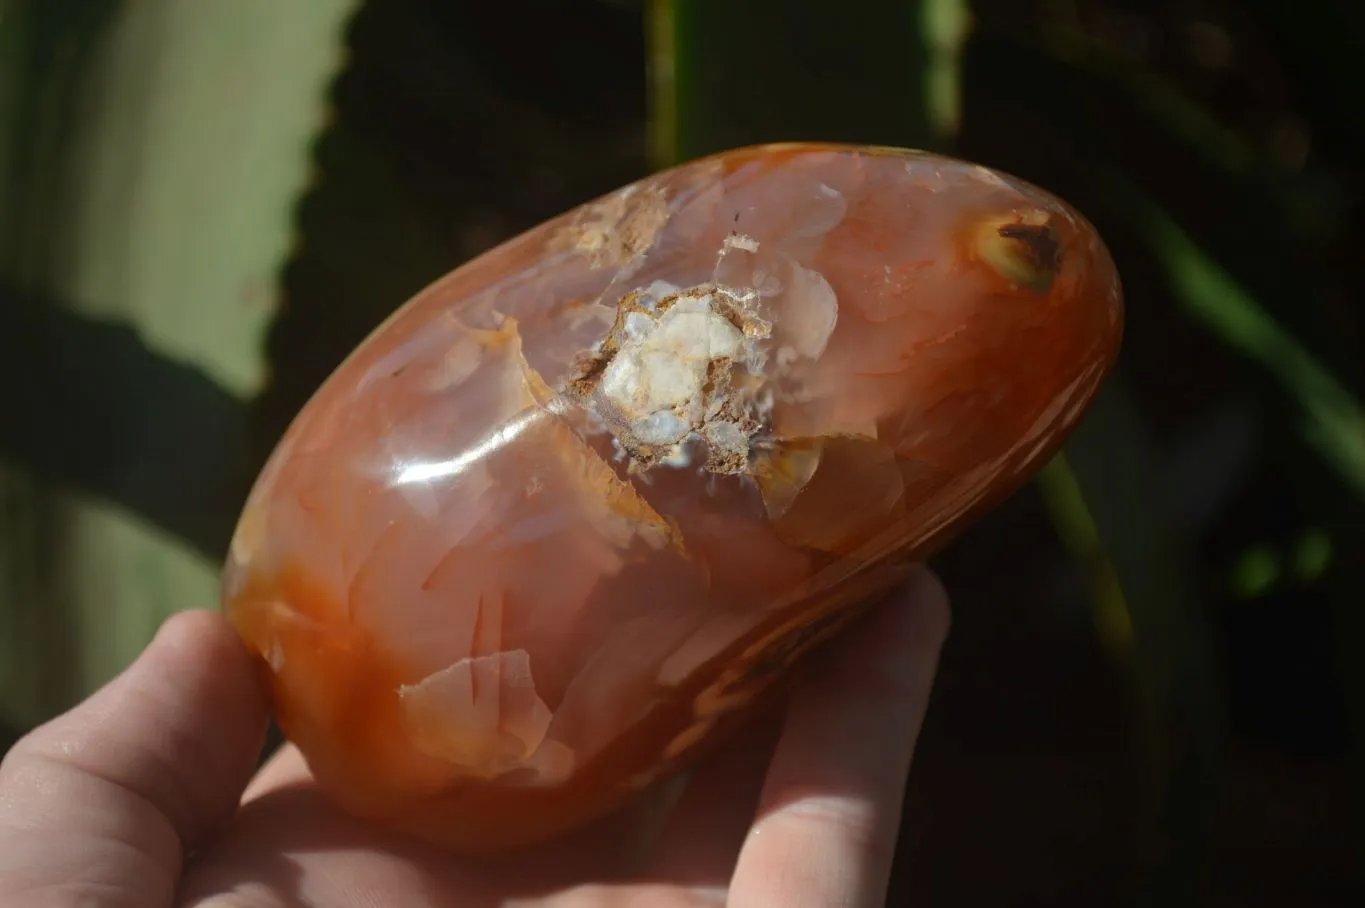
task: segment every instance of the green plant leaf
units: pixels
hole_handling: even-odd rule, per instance
[[[49,310],[6,322],[38,333],[29,340],[7,336],[6,350],[70,365],[65,376],[105,374],[89,360],[138,358],[172,376],[208,383],[214,401],[241,401],[262,383],[261,335],[277,300],[277,275],[292,242],[293,205],[307,182],[309,142],[325,120],[324,90],[340,63],[341,32],[356,0],[266,1],[191,4],[172,0],[54,0],[9,3],[0,9],[0,45],[6,49],[0,93],[0,272],[7,303]],[[3,389],[23,398],[3,405],[48,420],[31,431],[74,440],[95,456],[94,488],[78,489],[51,480],[45,464],[20,463],[12,446],[0,475],[0,492],[19,525],[6,528],[0,583],[1,620],[19,633],[2,633],[0,713],[24,725],[72,701],[128,663],[170,611],[216,603],[218,564],[126,508],[129,488],[156,487],[153,477],[202,485],[223,483],[225,466],[244,467],[244,420],[239,419],[210,451],[184,435],[203,431],[204,423],[173,407],[196,399],[179,388],[156,389],[131,383],[121,398],[107,388],[29,383]],[[93,432],[107,420],[82,421],[96,401],[115,408],[120,443]],[[223,497],[211,519],[230,527],[239,503]],[[33,377],[53,375],[50,362],[8,363]],[[207,456],[201,464],[170,460],[193,450]]]
[[[1325,250],[1342,238],[1349,184],[1317,161],[1291,172],[1267,158],[1264,152],[1158,74],[1105,57],[1103,51],[1079,37],[1055,32],[1046,42],[996,28],[980,30],[973,41],[974,74],[993,105],[1027,112],[1030,126],[1058,136],[1076,149],[1083,180],[1117,174],[1140,183],[1139,195],[1160,205],[1182,232],[1288,334],[1315,353],[1319,367],[1346,390],[1358,393],[1365,387],[1358,346],[1340,330],[1343,315],[1322,277]],[[1128,216],[1124,207],[1106,196],[1108,186],[1096,185],[1096,194],[1121,219]],[[1025,84],[1008,77],[1021,71],[1030,74]],[[1139,197],[1134,191],[1125,191],[1124,199]]]
[[[267,351],[271,381],[252,409],[253,458],[260,463],[316,388],[371,331],[416,291],[505,239],[636,178],[645,168],[643,14],[636,3],[543,4],[540,0],[512,0],[495,8],[440,0],[407,0],[401,3],[369,3],[350,23],[345,50],[348,64],[330,93],[334,116],[314,148],[317,179],[301,202],[298,224],[302,240],[285,268],[284,290],[289,302],[271,322]],[[537,22],[534,34],[525,29],[528,16]]]
[[[1312,351],[1277,322],[1258,301],[1216,261],[1199,247],[1166,211],[1118,171],[1109,171],[1106,184],[1129,216],[1138,222],[1151,250],[1165,270],[1173,292],[1189,314],[1233,348],[1255,361],[1281,384],[1300,412],[1298,428],[1305,440],[1356,494],[1365,500],[1365,407],[1326,369]]]
[[[1091,590],[1096,626],[1106,650],[1128,676],[1146,753],[1148,821],[1159,857],[1143,887],[1143,903],[1157,905],[1188,903],[1194,896],[1200,860],[1214,814],[1225,717],[1221,694],[1214,676],[1205,621],[1188,575],[1188,545],[1155,502],[1161,501],[1153,447],[1120,373],[1112,375],[1059,457],[1038,476],[1038,483],[1063,541],[1084,571]]]
[[[1316,463],[1286,477],[1304,502],[1318,513],[1329,531],[1352,552],[1365,552],[1365,408],[1322,364],[1314,352],[1269,315],[1261,303],[1192,240],[1162,207],[1116,172],[1109,171],[1106,183],[1116,200],[1137,220],[1153,253],[1165,269],[1172,290],[1191,317],[1261,368],[1277,382],[1284,409],[1294,417],[1293,427],[1335,483],[1313,474]],[[1358,759],[1365,742],[1365,672],[1358,654],[1365,637],[1361,606],[1365,599],[1365,558],[1340,559],[1329,566],[1322,531],[1316,532],[1300,555],[1302,572],[1320,574],[1335,612],[1338,672],[1342,682],[1357,761],[1356,788],[1358,841],[1365,844],[1365,765]]]
[[[1248,365],[1235,379],[1287,427],[1270,444],[1298,469],[1285,470],[1285,482],[1341,550],[1362,551],[1361,457],[1365,442],[1359,395],[1363,377],[1358,346],[1343,327],[1359,320],[1329,275],[1328,257],[1350,241],[1343,222],[1351,185],[1328,170],[1319,156],[1294,172],[1280,167],[1163,78],[1104,57],[1074,35],[1033,42],[1024,33],[997,27],[979,32],[968,60],[967,96],[986,105],[998,135],[1014,133],[1025,124],[1041,141],[993,146],[1010,168],[1051,174],[1069,184],[1063,192],[1086,198],[1090,216],[1124,235],[1129,260],[1151,268],[1174,304],[1201,331]],[[1335,603],[1342,655],[1338,662],[1358,738],[1365,741],[1365,675],[1355,654],[1362,640],[1359,604],[1365,591],[1347,559],[1337,558],[1319,579]],[[1143,352],[1146,363],[1160,362],[1159,351]],[[1327,39],[1337,48],[1345,33]],[[1159,340],[1180,336],[1167,328]],[[1007,77],[1027,71],[1026,82]],[[1298,6],[1291,15],[1312,16]]]
[[[963,0],[872,0],[859,4],[857,14],[818,0],[755,0],[743,4],[709,0],[654,0],[651,7],[652,142],[656,165],[661,166],[729,148],[774,141],[821,140],[918,147],[936,146],[956,120],[955,52],[966,26]]]

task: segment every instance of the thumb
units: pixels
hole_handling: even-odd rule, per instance
[[[87,700],[18,741],[0,764],[0,905],[16,908],[80,905],[95,908],[156,908],[171,905],[184,858],[232,815],[259,756],[268,716],[265,686],[252,659],[225,620],[214,612],[190,611],[172,617],[134,664]]]

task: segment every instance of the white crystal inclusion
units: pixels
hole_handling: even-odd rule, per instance
[[[728,319],[713,310],[711,296],[680,299],[654,323],[642,313],[632,313],[627,319],[624,343],[603,374],[599,391],[632,422],[632,430],[645,443],[665,444],[679,439],[687,432],[692,419],[701,417],[687,412],[701,406],[708,365],[716,359],[735,359],[743,349],[744,335]]]

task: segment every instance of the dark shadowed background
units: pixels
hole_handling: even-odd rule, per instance
[[[847,0],[841,3],[768,0],[498,0],[239,0],[0,0],[0,731],[1,745],[83,696],[130,660],[172,609],[214,604],[218,565],[249,482],[289,419],[337,363],[384,316],[430,280],[531,225],[671,162],[750,142],[814,138],[931,147],[1012,172],[1054,190],[1086,212],[1109,242],[1126,284],[1129,323],[1119,370],[1063,457],[935,561],[955,599],[955,624],[909,797],[892,905],[1365,905],[1365,615],[1365,306],[1359,280],[1365,237],[1365,4],[1350,0]]]

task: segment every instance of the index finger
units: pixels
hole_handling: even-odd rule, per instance
[[[756,819],[742,848],[731,885],[730,904],[747,908],[760,906],[872,908],[883,905],[895,850],[905,786],[948,626],[948,599],[933,574],[921,569],[909,580],[904,596],[895,597],[810,658],[792,698],[789,714],[766,778]]]

